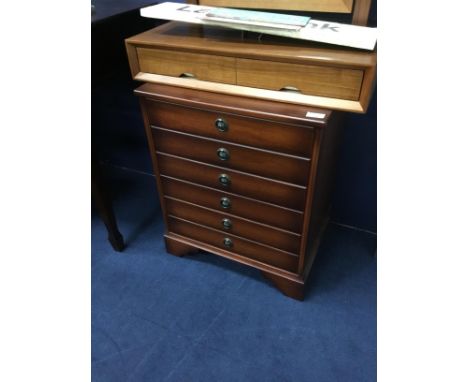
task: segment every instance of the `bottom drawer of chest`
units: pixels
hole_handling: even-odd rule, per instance
[[[253,242],[227,233],[211,229],[207,227],[189,222],[172,216],[168,216],[168,230],[176,234],[208,244],[247,258],[255,260],[292,272],[296,272],[298,264],[298,256]]]

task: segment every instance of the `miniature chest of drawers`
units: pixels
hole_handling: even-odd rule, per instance
[[[200,249],[257,268],[285,294],[296,299],[303,299],[305,283],[317,252],[321,237],[327,225],[336,149],[338,143],[341,111],[365,113],[373,90],[376,68],[376,53],[277,38],[212,27],[203,27],[171,22],[125,40],[132,78],[145,83],[135,91],[140,100],[166,227],[165,239],[168,253],[181,256]]]
[[[145,83],[135,91],[140,100],[166,227],[165,241],[168,253],[180,256],[201,249],[257,268],[285,294],[296,299],[303,299],[304,284],[317,251],[321,236],[327,224],[332,171],[338,137],[338,113],[304,106],[216,93],[173,86]]]

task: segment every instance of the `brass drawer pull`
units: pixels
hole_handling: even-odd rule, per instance
[[[226,174],[220,174],[218,178],[219,181],[222,185],[227,187],[228,186],[231,184],[231,180],[229,176]]]
[[[185,72],[181,74],[178,76],[181,78],[183,78],[196,79],[196,76],[194,74],[187,72]]]
[[[219,148],[217,151],[217,155],[219,158],[220,159],[224,161],[228,160],[230,158],[230,154],[228,150],[224,148]]]
[[[229,238],[224,238],[223,241],[224,246],[227,248],[231,248],[233,247],[233,243],[231,239]]]
[[[229,230],[232,228],[232,223],[230,219],[226,218],[225,218],[223,219],[222,220],[222,225],[224,229]]]
[[[220,200],[220,204],[222,208],[227,209],[231,207],[231,200],[227,197],[222,197]]]
[[[215,120],[215,125],[218,130],[218,131],[222,132],[226,132],[228,129],[228,125],[227,120],[226,122],[223,118],[219,118]]]
[[[291,86],[285,86],[280,89],[280,91],[288,92],[301,93],[301,92],[298,88]]]

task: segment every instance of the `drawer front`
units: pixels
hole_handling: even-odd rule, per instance
[[[199,225],[193,224],[189,222],[170,216],[168,218],[168,231],[205,243],[206,243],[230,252],[271,265],[289,271],[293,272],[297,271],[298,261],[298,256],[256,243],[239,238],[233,235],[218,231]],[[228,246],[226,240],[229,241],[230,246]]]
[[[299,212],[246,198],[230,193],[207,188],[161,175],[162,192],[165,196],[169,196],[206,207],[217,211],[224,212],[269,225],[300,234],[302,229],[303,219],[303,214]]]
[[[293,87],[298,89],[302,94],[320,96],[352,100],[358,100],[360,93],[363,77],[363,70],[295,64],[245,59],[238,59],[237,64],[237,85],[246,86],[274,90],[279,90],[286,87]]]
[[[314,131],[310,128],[282,124],[273,122],[202,110],[149,100],[145,100],[149,122],[153,126],[160,127],[227,141],[300,156],[310,157],[313,145]]]
[[[255,241],[286,251],[299,255],[300,247],[301,235],[290,233],[267,226],[258,224],[232,215],[211,210],[178,200],[167,197],[165,201],[167,214],[189,221],[193,222],[215,229],[224,231],[228,234],[235,235]]]
[[[297,186],[286,183],[278,182],[215,166],[208,165],[165,154],[158,153],[158,164],[160,173],[168,176],[229,192],[290,208],[301,210],[305,207],[306,189],[304,186]]]
[[[210,164],[241,171],[291,183],[305,186],[307,182],[310,160],[305,158],[296,157],[276,154],[271,152],[254,149],[246,146],[235,145],[227,142],[208,139],[164,129],[160,128],[152,128],[153,136],[156,149],[159,152],[170,154],[183,157]],[[220,155],[224,155],[224,160]]]
[[[195,76],[196,79],[201,80],[232,84],[236,84],[236,75],[235,58],[194,53],[182,52],[160,49],[151,49],[138,47],[136,50],[141,73],[142,72],[178,77],[181,77],[185,73]]]

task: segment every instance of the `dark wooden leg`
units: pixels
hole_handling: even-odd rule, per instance
[[[304,282],[296,281],[263,271],[262,272],[263,276],[274,284],[276,288],[280,290],[283,294],[294,299],[302,301],[304,298]]]
[[[171,254],[175,256],[182,257],[191,253],[193,253],[198,252],[198,248],[191,246],[166,235],[164,236],[165,240],[166,251],[170,254]]]
[[[100,216],[106,227],[108,234],[108,239],[114,250],[121,252],[125,246],[123,238],[118,229],[113,210],[112,205],[99,165],[96,161],[92,160],[92,198]]]

